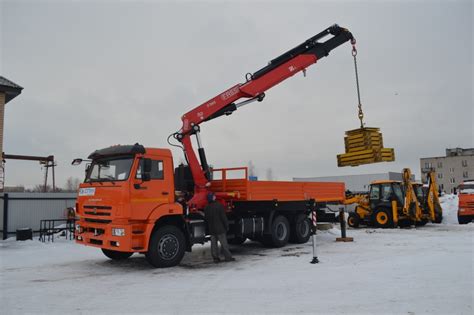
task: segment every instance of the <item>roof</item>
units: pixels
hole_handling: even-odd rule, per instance
[[[134,145],[117,145],[95,151],[88,156],[89,159],[95,159],[109,156],[124,155],[133,155],[138,153],[141,154],[145,154],[146,152],[145,148],[137,143]]]
[[[24,88],[15,83],[9,80],[2,76],[0,76],[0,92],[6,93],[5,94],[6,98],[5,99],[5,104],[7,103],[20,94],[23,89]]]
[[[371,184],[379,184],[394,183],[400,183],[400,181],[390,180],[374,180],[376,181],[372,181]]]

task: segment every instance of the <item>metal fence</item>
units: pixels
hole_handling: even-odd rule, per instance
[[[66,209],[69,207],[75,207],[77,193],[0,193],[0,226],[3,239],[6,239],[10,235],[15,234],[16,230],[22,228],[32,228],[33,232],[38,232],[40,228],[40,220],[67,219],[67,213]]]

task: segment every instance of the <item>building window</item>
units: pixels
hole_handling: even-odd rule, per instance
[[[442,162],[438,162],[437,165],[438,168],[442,168]]]
[[[453,184],[455,183],[455,178],[450,178],[450,183],[454,183]]]
[[[432,163],[430,162],[425,162],[425,169],[432,169]]]
[[[450,173],[454,173],[454,168],[450,168],[449,171],[450,169]]]
[[[442,173],[438,173],[438,179],[442,179],[443,178],[443,174]]]
[[[463,178],[468,178],[468,171],[464,171],[463,174]]]
[[[467,167],[468,165],[467,164],[467,160],[462,160],[462,165],[463,167]]]

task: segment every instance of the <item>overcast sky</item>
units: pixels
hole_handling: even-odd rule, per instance
[[[244,79],[245,73],[257,71],[270,60],[335,23],[350,29],[357,40],[361,94],[367,127],[381,127],[385,147],[395,147],[396,161],[351,168],[337,168],[336,155],[344,152],[344,132],[358,127],[356,89],[350,43],[340,46],[308,69],[306,79],[301,73],[266,92],[266,100],[242,108],[232,115],[203,124],[201,134],[209,162],[217,167],[244,166],[251,160],[262,179],[270,167],[276,179],[399,171],[408,166],[419,176],[419,157],[443,156],[446,147],[473,147],[473,1],[291,1],[269,2],[241,1],[172,2],[158,1],[129,1],[117,3],[106,1],[1,1],[0,74],[24,87],[22,94],[6,105],[4,151],[8,154],[45,155],[54,154],[57,160],[57,180],[61,186],[69,176],[83,178],[83,166],[74,167],[69,164],[74,157],[85,157],[94,150],[116,144],[142,143],[147,146],[169,148],[166,137],[181,127],[181,115]],[[34,185],[43,182],[43,171],[36,162],[6,161],[6,185]],[[182,159],[182,152],[173,149],[176,164]]]

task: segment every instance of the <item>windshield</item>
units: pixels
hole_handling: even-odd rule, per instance
[[[419,185],[414,185],[413,187],[415,191],[416,195],[417,196],[419,200],[423,200],[424,195],[423,192],[423,187]]]
[[[404,198],[403,195],[402,189],[401,189],[400,185],[396,184],[394,184],[393,187],[395,195],[396,195],[399,202],[402,202]]]
[[[133,161],[134,160],[132,156],[122,156],[120,157],[112,157],[97,159],[93,161],[90,167],[86,177],[85,182],[102,181],[122,181],[128,179]]]
[[[459,192],[462,194],[474,194],[474,184],[463,184],[459,186]]]

